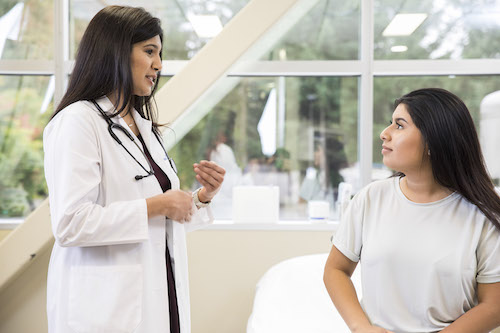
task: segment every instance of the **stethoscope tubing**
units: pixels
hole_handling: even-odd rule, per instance
[[[138,180],[149,176],[154,175],[154,170],[145,153],[139,146],[136,141],[132,134],[121,125],[112,121],[108,115],[106,114],[95,100],[91,100],[97,109],[108,124],[108,131],[112,138],[124,149],[143,170],[148,174],[144,176],[139,175],[135,176],[135,179]],[[140,152],[141,152],[149,167],[149,171],[142,165],[128,149],[124,146],[122,142],[114,132],[114,128],[124,133],[135,145]],[[153,133],[164,151],[166,156],[170,163],[173,170],[177,173],[175,163],[168,155],[164,146],[155,130],[153,129]]]

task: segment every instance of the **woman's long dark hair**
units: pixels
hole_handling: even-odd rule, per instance
[[[97,13],[90,22],[83,36],[79,46],[68,88],[51,119],[64,108],[77,101],[97,99],[105,95],[116,93],[117,103],[123,101],[122,106],[111,116],[116,116],[126,108],[127,104],[134,106],[143,118],[151,120],[155,129],[157,128],[157,115],[152,106],[151,100],[158,84],[160,73],[158,75],[150,96],[141,96],[133,95],[133,84],[130,60],[133,44],[150,39],[158,35],[163,43],[163,33],[160,20],[151,16],[148,12],[141,8],[121,6],[108,6]]]
[[[433,175],[439,184],[451,190],[459,193],[469,201],[478,207],[484,215],[500,229],[500,198],[496,192],[486,169],[477,133],[469,111],[463,101],[455,95],[443,89],[433,88],[426,88],[413,91],[396,100],[395,107],[402,103],[406,106],[409,113],[417,128],[421,131],[426,147],[430,152],[430,159]]]

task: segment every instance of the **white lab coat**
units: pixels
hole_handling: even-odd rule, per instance
[[[183,224],[160,217],[148,219],[147,214],[146,198],[162,193],[161,187],[153,175],[138,181],[133,178],[146,173],[109,134],[107,124],[91,102],[81,101],[69,106],[50,121],[44,132],[45,173],[48,186],[52,227],[55,240],[49,266],[47,292],[47,306],[49,333],[90,332],[133,332],[138,333],[169,332],[169,313],[165,255],[165,240],[166,236],[173,263],[178,302],[181,332],[190,333],[190,311],[185,230],[214,220],[209,207],[198,210],[189,224]],[[179,189],[179,179],[171,167],[160,144],[151,131],[151,122],[144,119],[134,110],[133,116],[147,147],[155,161],[169,177],[173,189]],[[145,168],[149,170],[147,162],[132,141],[117,129],[116,134]],[[114,111],[113,105],[107,97],[96,100],[104,111]],[[118,116],[112,119],[128,129],[124,120]]]

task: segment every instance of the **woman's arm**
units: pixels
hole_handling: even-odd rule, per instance
[[[478,284],[478,305],[465,313],[449,326],[440,332],[445,333],[485,333],[489,332],[493,329],[500,326],[500,282],[496,283],[485,284],[481,283]]]
[[[357,333],[393,333],[382,328],[372,326],[366,315],[360,305],[351,277],[357,265],[357,263],[350,260],[346,257],[333,245],[331,251],[325,266],[324,277],[324,282],[330,296],[335,306],[346,323],[352,332]]]

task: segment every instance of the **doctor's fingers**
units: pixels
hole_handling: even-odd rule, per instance
[[[210,161],[203,160],[199,162],[201,163],[194,163],[193,166],[194,170],[198,169],[213,176],[214,178],[218,175],[224,176],[226,172],[226,170],[225,169],[214,162]]]
[[[193,213],[195,213],[191,209],[187,211],[179,210],[175,211],[171,216],[170,214],[170,218],[181,223],[183,223],[190,222],[192,218]]]
[[[164,193],[166,206],[166,215],[175,220],[181,220],[185,218],[189,213],[192,209],[193,202],[191,194],[187,192],[179,190],[169,190]]]
[[[194,213],[194,209],[190,209],[184,216],[180,221],[182,223],[186,223],[190,222]]]
[[[196,178],[201,185],[209,192],[212,193],[220,188],[222,181],[219,181],[210,176],[206,176],[206,178],[204,178],[200,175],[196,175]]]
[[[222,171],[216,171],[215,169],[209,168],[195,167],[194,170],[197,174],[196,178],[200,181],[201,179],[213,187],[218,187],[223,182],[225,173],[225,170],[221,167]]]

